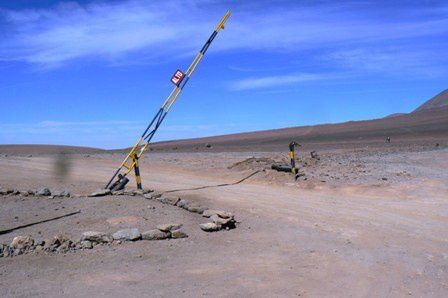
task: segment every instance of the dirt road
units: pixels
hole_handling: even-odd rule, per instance
[[[9,242],[14,235],[24,234],[48,236],[60,230],[75,236],[90,227],[108,229],[107,219],[126,216],[138,219],[131,224],[148,227],[166,219],[183,221],[190,236],[185,239],[151,242],[145,241],[59,255],[33,254],[1,259],[0,296],[80,296],[93,295],[118,297],[134,295],[157,297],[188,297],[209,296],[230,297],[327,296],[386,297],[406,296],[445,297],[448,293],[448,149],[417,152],[396,152],[356,157],[356,163],[370,170],[367,175],[354,174],[346,179],[321,182],[323,173],[313,172],[316,178],[296,183],[293,179],[282,176],[266,181],[268,174],[262,172],[237,185],[218,187],[212,185],[234,182],[248,175],[252,171],[232,171],[229,166],[248,157],[245,153],[199,155],[184,153],[156,154],[142,161],[143,185],[161,191],[209,186],[203,190],[179,191],[179,195],[209,207],[232,211],[241,223],[235,230],[212,233],[201,232],[197,225],[203,221],[201,217],[138,197],[76,198],[58,200],[4,197],[0,220],[1,229],[60,211],[63,206],[65,210],[81,209],[82,213],[75,218],[31,227],[0,237],[0,242]],[[0,158],[1,185],[20,189],[35,188],[45,185],[55,189],[67,188],[73,193],[86,194],[103,185],[120,159],[118,155],[94,154],[89,156],[73,155],[70,175],[64,180],[54,175],[52,156],[19,157],[11,156]],[[327,163],[324,171],[333,172],[345,170],[338,159]],[[383,176],[391,169],[395,169],[394,179],[382,180]],[[154,206],[156,211],[147,211],[148,204]],[[138,222],[143,216],[150,220]],[[396,173],[411,173],[410,177]],[[262,157],[266,153],[254,153]]]

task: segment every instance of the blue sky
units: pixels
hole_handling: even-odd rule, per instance
[[[155,1],[5,1],[0,2],[0,144],[33,143],[79,145],[112,148],[126,147],[134,142],[171,90],[170,78],[176,69],[186,69],[227,9],[233,11],[225,30],[220,32],[155,138],[161,140],[195,137],[294,126],[377,118],[398,112],[410,112],[427,99],[448,87],[448,1],[262,1],[175,0]]]

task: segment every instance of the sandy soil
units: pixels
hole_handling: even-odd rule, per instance
[[[216,296],[222,297],[333,296],[387,296],[447,297],[448,289],[448,148],[421,145],[393,146],[378,143],[377,146],[362,145],[345,148],[318,150],[320,160],[311,159],[307,146],[301,152],[304,176],[296,182],[289,174],[273,172],[269,168],[270,161],[287,160],[287,152],[271,151],[267,152],[151,153],[141,160],[144,187],[164,191],[209,186],[200,190],[181,190],[177,194],[208,207],[232,211],[240,223],[237,229],[212,233],[202,232],[197,225],[205,220],[199,215],[139,197],[119,197],[54,199],[13,196],[3,196],[0,214],[0,228],[4,229],[76,210],[82,212],[72,217],[23,229],[0,237],[0,242],[10,242],[15,235],[31,235],[36,238],[47,238],[61,231],[75,238],[88,229],[111,232],[122,227],[137,227],[144,230],[166,222],[184,223],[188,238],[159,241],[143,241],[65,254],[33,254],[0,259],[0,296],[80,296],[92,295],[120,297],[134,295],[157,297],[183,297]],[[67,189],[76,194],[87,194],[104,185],[122,157],[121,153],[67,154],[66,176],[60,174],[61,157],[49,154],[28,156],[20,155],[0,156],[0,186],[26,189],[47,186],[54,190]],[[218,187],[214,185],[238,181],[256,171],[260,171],[252,177],[238,184]]]

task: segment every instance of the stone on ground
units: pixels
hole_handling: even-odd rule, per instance
[[[189,206],[187,210],[190,212],[201,214],[205,211],[205,208],[200,206]]]
[[[229,225],[227,224],[233,219],[229,218],[222,218],[220,217],[216,214],[215,214],[210,217],[210,218],[215,224],[223,226]]]
[[[186,200],[182,199],[177,203],[177,205],[178,207],[188,210],[188,209],[190,206],[190,202]]]
[[[82,248],[89,249],[93,248],[93,246],[92,242],[88,240],[83,240],[85,241],[81,241],[81,246]]]
[[[142,239],[145,240],[163,240],[168,238],[171,236],[169,232],[164,232],[158,229],[155,229],[147,231],[143,233],[142,234]]]
[[[99,189],[97,190],[88,196],[91,197],[97,197],[109,195],[111,194],[111,191],[108,189]]]
[[[161,197],[156,199],[165,204],[167,204],[175,206],[180,200],[180,198],[179,197],[171,196],[161,196]]]
[[[211,222],[210,223],[206,223],[202,224],[199,225],[202,230],[208,232],[212,232],[220,230],[221,227],[215,223]]]
[[[27,249],[34,245],[34,239],[33,239],[29,236],[16,236],[12,241],[10,246],[15,249]]]
[[[212,215],[216,215],[220,217],[225,219],[229,218],[233,218],[233,214],[229,212],[218,210],[214,210],[208,209],[210,210],[205,210],[202,215],[205,217],[211,217]]]
[[[41,188],[35,193],[39,196],[51,196],[51,192],[48,188],[44,187],[42,188]]]
[[[55,235],[51,241],[51,245],[59,246],[64,243],[69,241],[70,240],[66,235],[62,233],[57,233],[59,234]]]
[[[180,229],[176,229],[176,230],[171,231],[171,238],[176,239],[181,238],[185,238],[189,236],[186,233]]]
[[[82,234],[81,241],[87,241],[101,243],[109,243],[113,241],[113,237],[110,235],[105,233],[94,231],[87,231]]]
[[[166,224],[158,225],[157,228],[158,229],[161,231],[165,232],[169,232],[173,230],[177,230],[181,228],[182,226],[182,224],[177,224],[169,223],[171,224]]]
[[[66,191],[68,190],[64,190],[62,191],[54,192],[53,195],[55,197],[69,197],[71,196],[70,192]]]
[[[141,238],[141,235],[138,229],[136,228],[129,228],[127,229],[119,230],[112,235],[115,240],[120,240],[133,241],[137,240]]]

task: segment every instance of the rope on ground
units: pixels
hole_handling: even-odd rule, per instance
[[[67,217],[77,214],[81,213],[81,210],[78,210],[78,211],[66,214],[56,217],[40,221],[32,223],[19,226],[9,229],[0,231],[0,235],[7,234],[12,232],[16,230],[28,227],[39,224],[47,222],[56,220]]]
[[[202,190],[201,189],[220,187],[229,186],[230,186],[239,184],[250,178],[258,173],[262,171],[263,170],[258,170],[243,178],[242,179],[232,183],[227,183],[215,185],[204,186],[192,188],[181,189],[169,190],[162,193],[169,193],[181,191]]]

